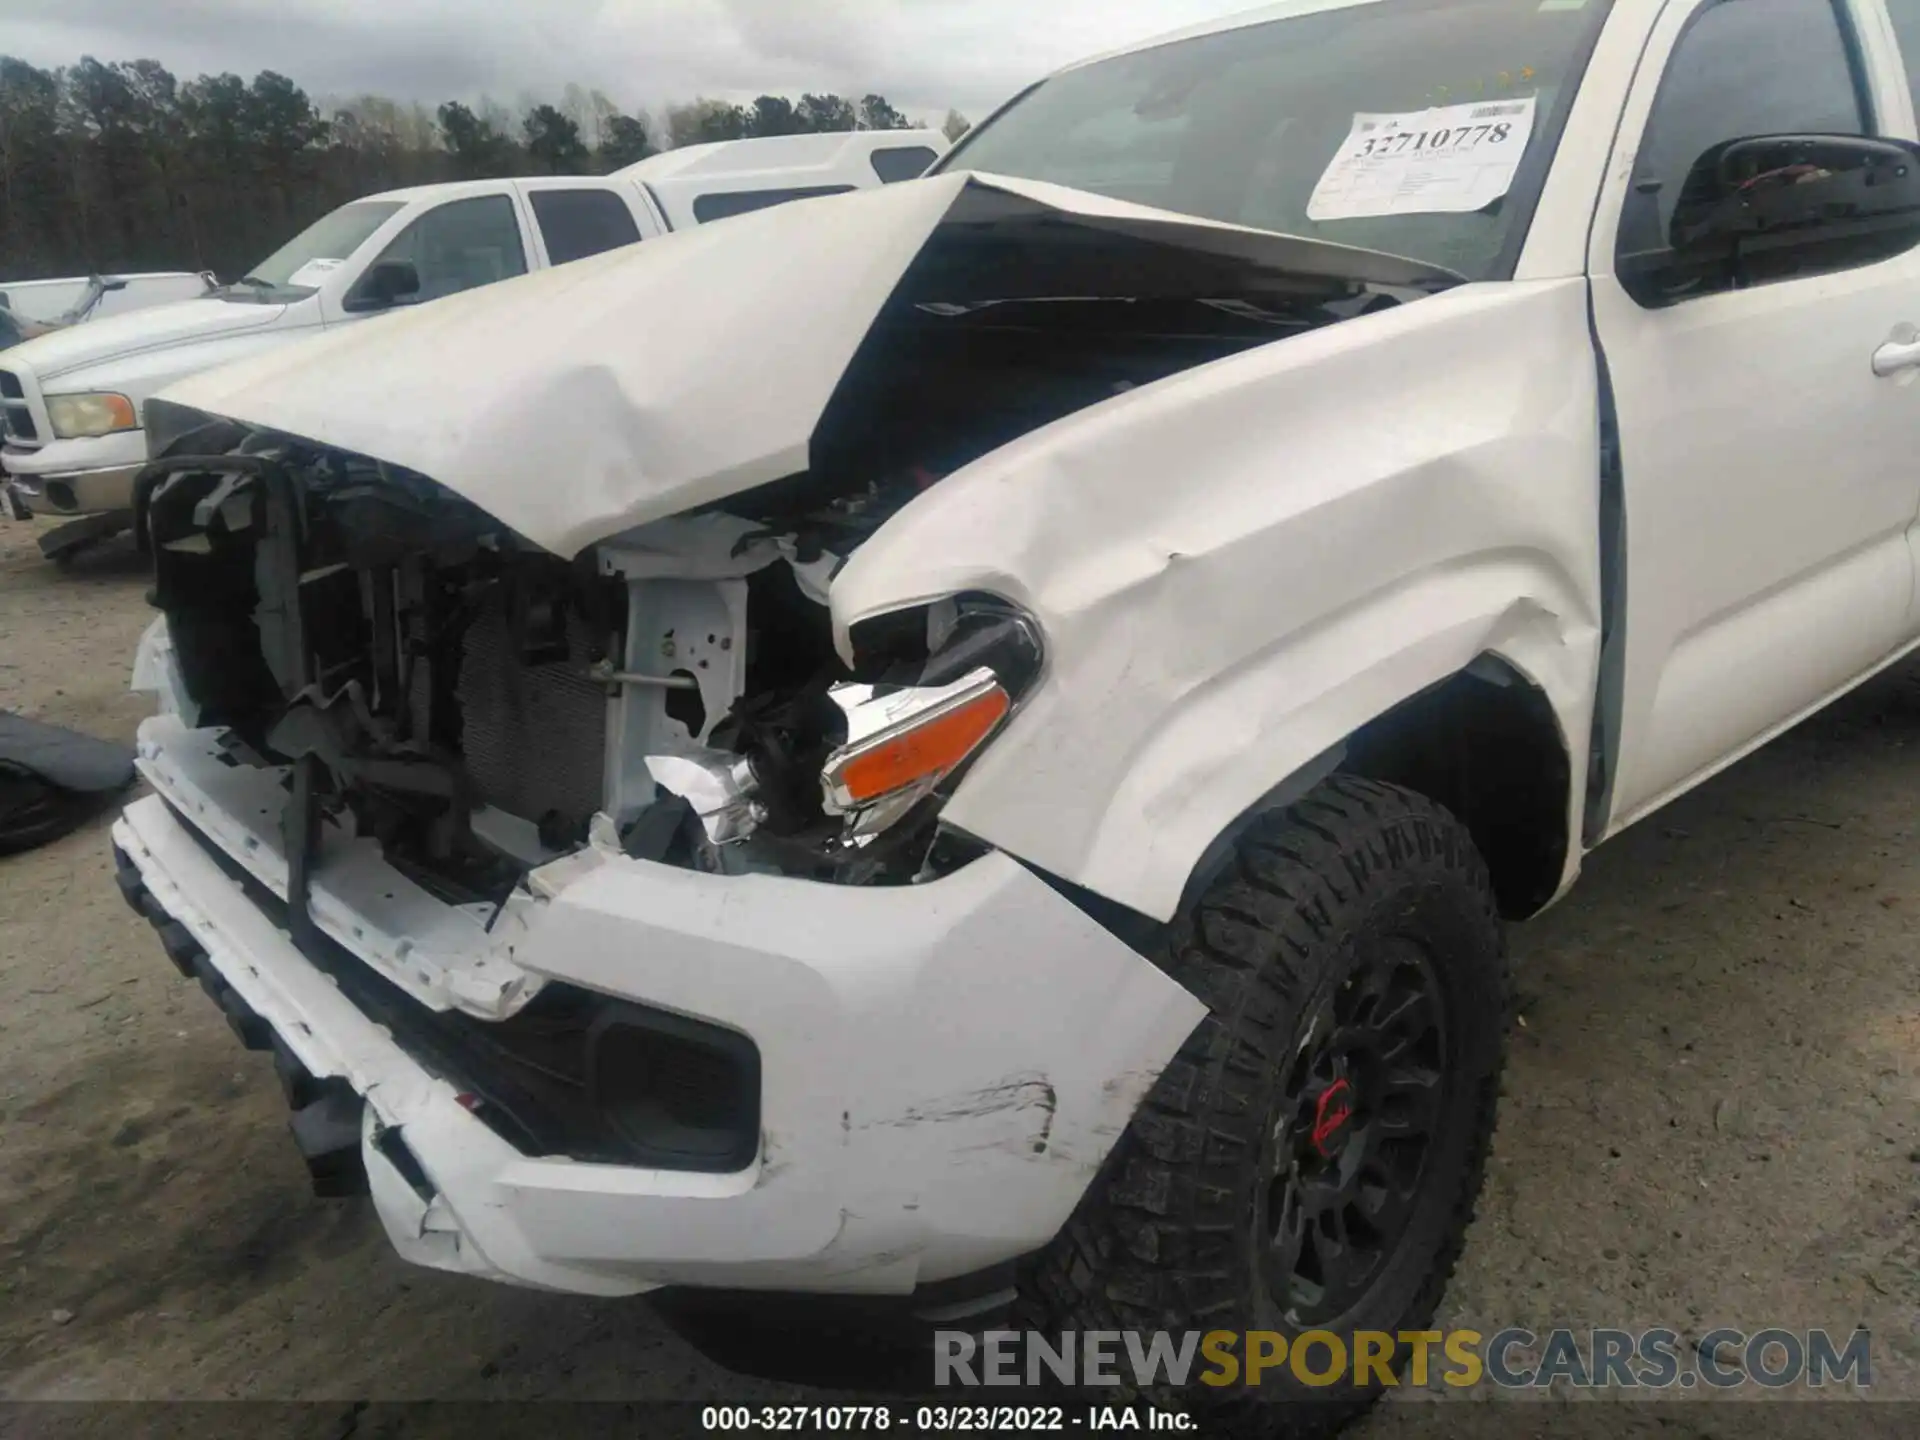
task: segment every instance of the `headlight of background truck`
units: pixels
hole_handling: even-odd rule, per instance
[[[91,392],[77,394],[48,396],[45,401],[54,436],[64,439],[91,437],[139,428],[139,417],[135,405],[124,395],[108,392]]]

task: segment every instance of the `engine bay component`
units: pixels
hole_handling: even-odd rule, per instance
[[[545,516],[475,504],[463,473],[449,483],[379,457],[165,401],[155,435],[169,450],[140,481],[138,515],[152,549],[183,701],[238,762],[288,771],[287,847],[299,874],[323,862],[322,828],[374,841],[389,864],[448,905],[499,908],[535,867],[595,843],[670,866],[867,885],[912,885],[974,850],[940,812],[1044,671],[1039,624],[1000,595],[950,594],[858,622],[837,649],[828,597],[839,569],[902,510],[984,456],[1077,412],[1255,347],[1422,291],[1400,263],[1285,244],[1265,258],[1215,253],[1210,230],[1191,251],[1092,221],[1035,249],[1040,202],[1023,200],[984,228],[954,220],[899,279],[819,403],[793,472],[597,538],[564,557]],[[565,447],[540,452],[540,466],[564,465]]]
[[[672,690],[696,691],[700,688],[697,680],[683,676],[662,676],[615,670],[609,662],[602,661],[589,668],[588,675],[595,683],[616,687],[631,685]]]
[[[325,862],[326,833],[376,841],[387,864],[445,903],[497,911],[537,867],[595,842],[659,863],[730,874],[757,871],[854,884],[908,884],[969,850],[949,844],[934,863],[942,795],[1038,672],[1039,640],[1031,621],[989,597],[950,597],[862,629],[856,665],[837,655],[818,571],[831,557],[808,533],[879,523],[897,500],[838,497],[771,530],[768,516],[687,516],[570,563],[547,554],[423,477],[279,437],[255,437],[250,451],[174,462],[152,490],[147,512],[171,654],[199,725],[217,730],[229,763],[285,771],[287,851],[301,877]]]

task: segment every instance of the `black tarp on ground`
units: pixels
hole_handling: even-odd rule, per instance
[[[126,747],[7,712],[0,712],[0,856],[43,845],[79,826],[130,785],[134,778],[133,752]]]

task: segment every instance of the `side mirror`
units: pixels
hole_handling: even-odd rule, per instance
[[[342,302],[342,308],[351,312],[375,311],[389,308],[406,298],[418,295],[421,285],[417,267],[409,260],[381,260],[373,265]]]
[[[1920,242],[1920,143],[1879,137],[1814,135],[1773,135],[1738,139],[1709,148],[1692,166],[1673,205],[1664,246],[1620,257],[1621,282],[1645,304],[1684,294],[1703,282],[1755,283],[1813,269],[1837,268],[1889,257]],[[1656,187],[1641,186],[1633,201],[1650,207],[1657,204]]]

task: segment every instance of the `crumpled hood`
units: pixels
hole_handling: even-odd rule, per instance
[[[228,302],[215,299],[193,299],[164,304],[67,327],[25,343],[8,352],[9,361],[24,361],[43,382],[80,368],[91,367],[129,355],[259,328],[277,320],[286,307],[282,304]]]
[[[791,203],[474,291],[197,375],[169,388],[146,408],[153,453],[214,414],[401,465],[447,486],[540,546],[564,556],[639,524],[687,510],[806,470],[811,438],[848,365],[884,305],[904,288],[911,303],[949,305],[1014,298],[1101,295],[1097,246],[1117,235],[1189,272],[1197,262],[1220,273],[1222,295],[1252,275],[1282,287],[1335,279],[1401,287],[1454,283],[1461,277],[1411,260],[1189,217],[1047,184],[962,172],[846,195]]]

